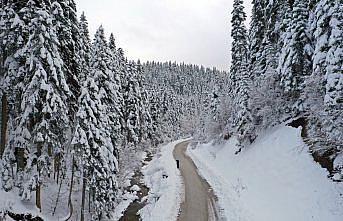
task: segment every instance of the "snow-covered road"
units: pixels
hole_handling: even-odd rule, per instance
[[[217,220],[215,209],[215,197],[212,190],[206,180],[200,177],[198,173],[195,165],[190,157],[186,155],[186,151],[189,143],[189,141],[188,141],[177,144],[173,152],[174,158],[180,162],[180,169],[183,180],[185,191],[185,197],[184,201],[181,206],[178,221],[198,221]]]

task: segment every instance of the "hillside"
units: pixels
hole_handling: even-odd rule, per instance
[[[219,205],[227,220],[244,220],[255,221],[276,220],[280,221],[299,220],[306,221],[313,220],[340,221],[343,215],[343,183],[334,183],[328,177],[328,171],[315,162],[300,135],[301,130],[281,125],[266,131],[252,144],[239,154],[235,154],[237,141],[233,138],[221,144],[210,143],[197,145],[189,148],[189,152],[199,169],[200,173],[210,183],[218,197]]]

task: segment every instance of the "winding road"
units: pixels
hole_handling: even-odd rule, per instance
[[[216,210],[215,204],[216,200],[215,196],[207,181],[202,178],[198,173],[195,165],[191,158],[186,154],[187,146],[188,148],[189,141],[176,144],[173,154],[175,159],[180,161],[180,169],[184,184],[185,190],[185,197],[184,201],[181,206],[178,221],[211,221],[218,220],[218,216]]]

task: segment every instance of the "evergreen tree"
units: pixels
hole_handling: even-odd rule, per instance
[[[264,68],[264,63],[265,61],[262,56],[263,45],[262,43],[264,38],[266,26],[266,20],[264,12],[266,5],[265,0],[253,0],[252,4],[253,4],[251,21],[250,25],[249,34],[250,43],[249,41],[249,55],[251,63],[251,67],[252,76],[251,76],[253,79],[258,77],[262,74],[261,73]]]
[[[231,70],[230,74],[236,76],[235,79],[237,80],[235,92],[236,97],[234,101],[235,109],[238,113],[236,120],[233,120],[233,126],[238,136],[239,142],[241,146],[245,145],[246,141],[251,142],[252,138],[251,139],[247,133],[249,125],[252,121],[249,106],[249,98],[250,78],[248,70],[248,47],[247,49],[248,41],[247,31],[244,24],[246,17],[242,0],[235,0],[233,5],[232,20],[232,32],[231,34],[233,39],[232,48],[232,57]],[[237,113],[233,113],[234,116]]]
[[[100,95],[103,102],[106,106],[106,110],[108,114],[106,129],[108,132],[108,136],[111,137],[113,146],[116,146],[116,142],[117,142],[120,135],[121,123],[121,114],[120,109],[121,103],[120,86],[119,84],[120,80],[118,75],[112,67],[113,63],[113,58],[110,50],[107,44],[105,36],[103,27],[101,26],[97,31],[92,47],[91,64],[91,70],[101,73],[101,93]]]
[[[109,43],[109,47],[114,55],[116,55],[117,50],[115,40],[113,33],[110,34]]]
[[[162,112],[161,107],[161,101],[158,87],[154,86],[153,87],[149,93],[148,99],[150,117],[151,119],[151,133],[152,135],[150,139],[153,146],[156,146],[163,141],[162,129],[161,125],[162,121],[161,122],[162,115],[161,117]]]
[[[59,42],[59,51],[61,55],[62,60],[64,61],[63,66],[63,71],[65,74],[67,79],[67,83],[72,93],[71,94],[68,101],[70,113],[69,112],[70,119],[73,119],[75,114],[77,110],[77,98],[79,97],[80,91],[79,77],[81,76],[81,69],[79,61],[80,49],[79,41],[81,37],[77,20],[75,4],[73,0],[53,0],[52,6],[52,14],[54,15],[54,19],[53,23],[56,28]]]
[[[19,69],[20,63],[19,55],[25,42],[24,29],[25,31],[25,25],[18,13],[19,11],[18,6],[12,1],[6,1],[1,5],[0,12],[0,64],[0,94],[2,103],[1,106],[1,127],[0,160],[6,148],[6,143],[11,141],[12,136],[6,136],[11,131],[8,131],[9,124],[13,124],[13,120],[17,117],[16,113],[19,105],[19,94],[18,92],[22,85],[21,82],[21,77],[22,73]]]
[[[31,191],[36,190],[36,206],[41,209],[40,194],[40,186],[45,176],[51,174],[51,163],[54,157],[63,155],[63,148],[66,138],[65,132],[68,128],[67,106],[66,101],[70,93],[62,68],[63,64],[58,49],[58,40],[56,35],[56,31],[52,23],[52,18],[48,5],[30,0],[22,11],[24,19],[30,34],[22,54],[24,62],[22,68],[24,74],[23,79],[23,87],[21,104],[20,117],[15,132],[15,139],[13,145],[15,147],[25,148],[28,163],[25,168],[25,184],[22,189],[22,195],[23,199],[29,199],[31,195]]]
[[[141,108],[140,109],[140,120],[141,120],[140,124],[141,132],[140,131],[141,137],[141,142],[145,142],[145,143],[157,139],[153,137],[156,136],[153,132],[153,124],[150,112],[149,103],[149,95],[147,90],[147,86],[144,84],[145,80],[143,74],[143,68],[139,60],[138,59],[137,66],[137,77],[139,84],[140,92],[141,96],[140,103]]]
[[[126,79],[127,83],[125,86],[125,93],[124,98],[125,103],[124,105],[125,115],[126,126],[125,124],[126,132],[126,138],[129,145],[135,145],[139,143],[141,134],[140,133],[140,110],[141,96],[139,88],[139,84],[137,80],[137,71],[135,63],[132,62],[128,64],[128,68],[127,73],[128,75]]]
[[[244,11],[243,1],[234,1],[232,15],[232,21],[231,19],[232,27],[231,36],[233,40],[232,45],[231,53],[232,59],[231,58],[230,79],[230,95],[232,100],[238,99],[236,95],[239,91],[239,86],[241,75],[245,74],[241,72],[247,72],[247,62],[248,56],[247,54],[248,50],[247,45],[248,47],[247,31],[244,22],[246,18],[246,15]],[[229,120],[232,122],[232,128],[236,127],[237,121],[236,115],[232,115],[232,119]],[[239,106],[236,105],[234,107],[236,111]]]
[[[341,112],[342,106],[341,100],[342,88],[342,73],[341,60],[342,60],[340,43],[342,38],[341,12],[342,4],[338,2],[329,0],[312,2],[313,9],[310,16],[311,32],[314,43],[314,52],[312,56],[313,66],[312,75],[306,81],[305,95],[306,101],[306,111],[312,115],[309,121],[309,130],[308,134],[312,149],[314,153],[324,158],[327,156],[330,160],[335,158],[340,155],[343,148],[342,139],[342,134],[339,129],[343,127],[343,120]],[[342,173],[342,166],[336,170]]]
[[[324,100],[325,104],[330,105],[343,105],[343,5],[336,1],[334,6],[332,9],[332,14],[330,22],[331,35],[329,39],[328,46],[329,49],[327,55],[326,61],[327,63],[325,81],[326,79],[326,94]]]
[[[113,209],[116,195],[116,176],[118,168],[117,155],[117,151],[113,136],[116,135],[115,129],[118,125],[116,118],[117,114],[112,107],[115,106],[116,87],[113,83],[113,73],[110,67],[111,63],[111,55],[108,48],[104,33],[104,29],[101,26],[97,31],[92,47],[90,72],[85,81],[79,101],[80,108],[77,115],[78,123],[73,143],[77,147],[76,152],[82,156],[81,163],[83,170],[83,179],[84,185],[89,187],[93,198],[92,204],[94,211],[93,220],[99,220],[105,216],[109,216],[111,210]],[[83,215],[84,204],[81,213]],[[85,193],[83,191],[83,199]]]
[[[77,119],[78,123],[73,141],[76,148],[76,153],[79,157],[79,165],[81,165],[82,171],[84,190],[88,188],[93,199],[90,199],[94,214],[93,213],[92,220],[100,220],[104,216],[108,216],[113,208],[116,194],[116,176],[118,165],[114,152],[114,147],[108,137],[107,124],[108,123],[103,120],[107,118],[106,106],[98,95],[101,93],[101,85],[104,76],[101,76],[101,72],[98,72],[92,69],[94,75],[89,75],[86,80],[83,86],[81,95],[79,99],[79,106],[80,108],[77,114]],[[84,205],[83,204],[81,210],[82,217],[84,214]],[[85,192],[83,192],[83,198],[85,198]]]
[[[292,16],[291,23],[287,31],[287,34],[283,40],[284,44],[280,58],[279,67],[279,73],[281,76],[281,84],[284,89],[286,93],[292,93],[288,95],[298,100],[300,94],[303,90],[305,76],[310,74],[311,70],[311,47],[309,43],[309,37],[307,37],[307,29],[308,11],[308,7],[305,2],[300,0],[296,0],[293,5],[291,10]]]
[[[78,58],[79,58],[78,64],[79,62],[80,67],[82,67],[79,79],[81,83],[84,82],[90,70],[90,60],[91,46],[88,27],[88,22],[84,13],[84,12],[81,14],[79,28],[80,26],[80,37],[79,41],[80,47]]]

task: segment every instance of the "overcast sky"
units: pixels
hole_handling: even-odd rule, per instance
[[[209,67],[216,67],[224,70],[228,70],[230,58],[230,23],[233,0],[76,0],[79,15],[84,10],[88,19],[91,33],[93,38],[96,28],[103,25],[108,36],[113,31],[118,46],[124,49],[129,59],[140,59],[143,61],[151,60],[160,61],[173,61],[190,63],[203,65]],[[249,18],[251,8],[250,4],[251,0],[245,0],[246,4],[246,11]]]

